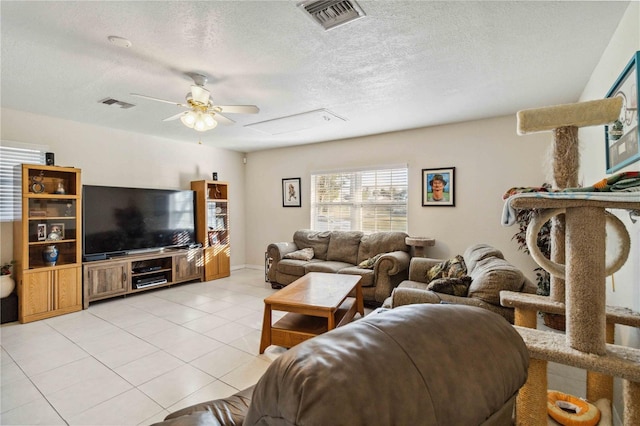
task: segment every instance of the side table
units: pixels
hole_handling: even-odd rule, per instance
[[[425,247],[431,246],[435,246],[435,239],[427,237],[406,237],[404,242],[408,245],[413,247],[414,257],[425,257]]]

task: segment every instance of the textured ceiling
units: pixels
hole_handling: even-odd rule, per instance
[[[290,1],[80,1],[1,1],[1,107],[130,131],[246,152],[277,147],[309,143],[513,114],[520,109],[576,102],[629,3],[606,1],[508,2],[358,1],[367,17],[326,32]],[[260,107],[259,115],[227,115],[237,123],[202,133],[184,127],[179,120],[167,122],[161,120],[181,111],[180,107],[133,97],[131,92],[183,103],[192,82],[186,72],[198,72],[209,77],[207,86],[216,104],[254,104]],[[245,125],[325,108],[341,118],[320,126],[272,136]],[[97,101],[109,97],[137,105],[129,109],[103,105]],[[113,35],[128,38],[133,44],[127,49],[110,44],[106,37]]]

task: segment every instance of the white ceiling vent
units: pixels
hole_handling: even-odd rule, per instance
[[[310,16],[313,21],[321,25],[326,31],[361,18],[366,15],[360,6],[353,0],[307,0],[297,4],[297,6]]]

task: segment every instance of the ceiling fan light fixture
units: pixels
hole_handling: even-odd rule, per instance
[[[189,111],[180,118],[183,124],[188,127],[190,128],[194,128],[194,126],[197,120],[197,114],[193,111]]]
[[[217,123],[213,116],[213,114],[209,113],[205,114],[204,114],[203,120],[208,128],[209,129],[216,127]]]
[[[209,112],[197,111],[192,110],[181,116],[180,118],[183,124],[188,127],[196,130],[202,132],[212,129],[216,127],[218,123],[214,118],[214,114]]]

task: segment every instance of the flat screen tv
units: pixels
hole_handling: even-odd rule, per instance
[[[195,192],[188,190],[166,190],[83,185],[83,259],[88,260],[96,260],[102,258],[171,247],[187,246],[195,242]]]

